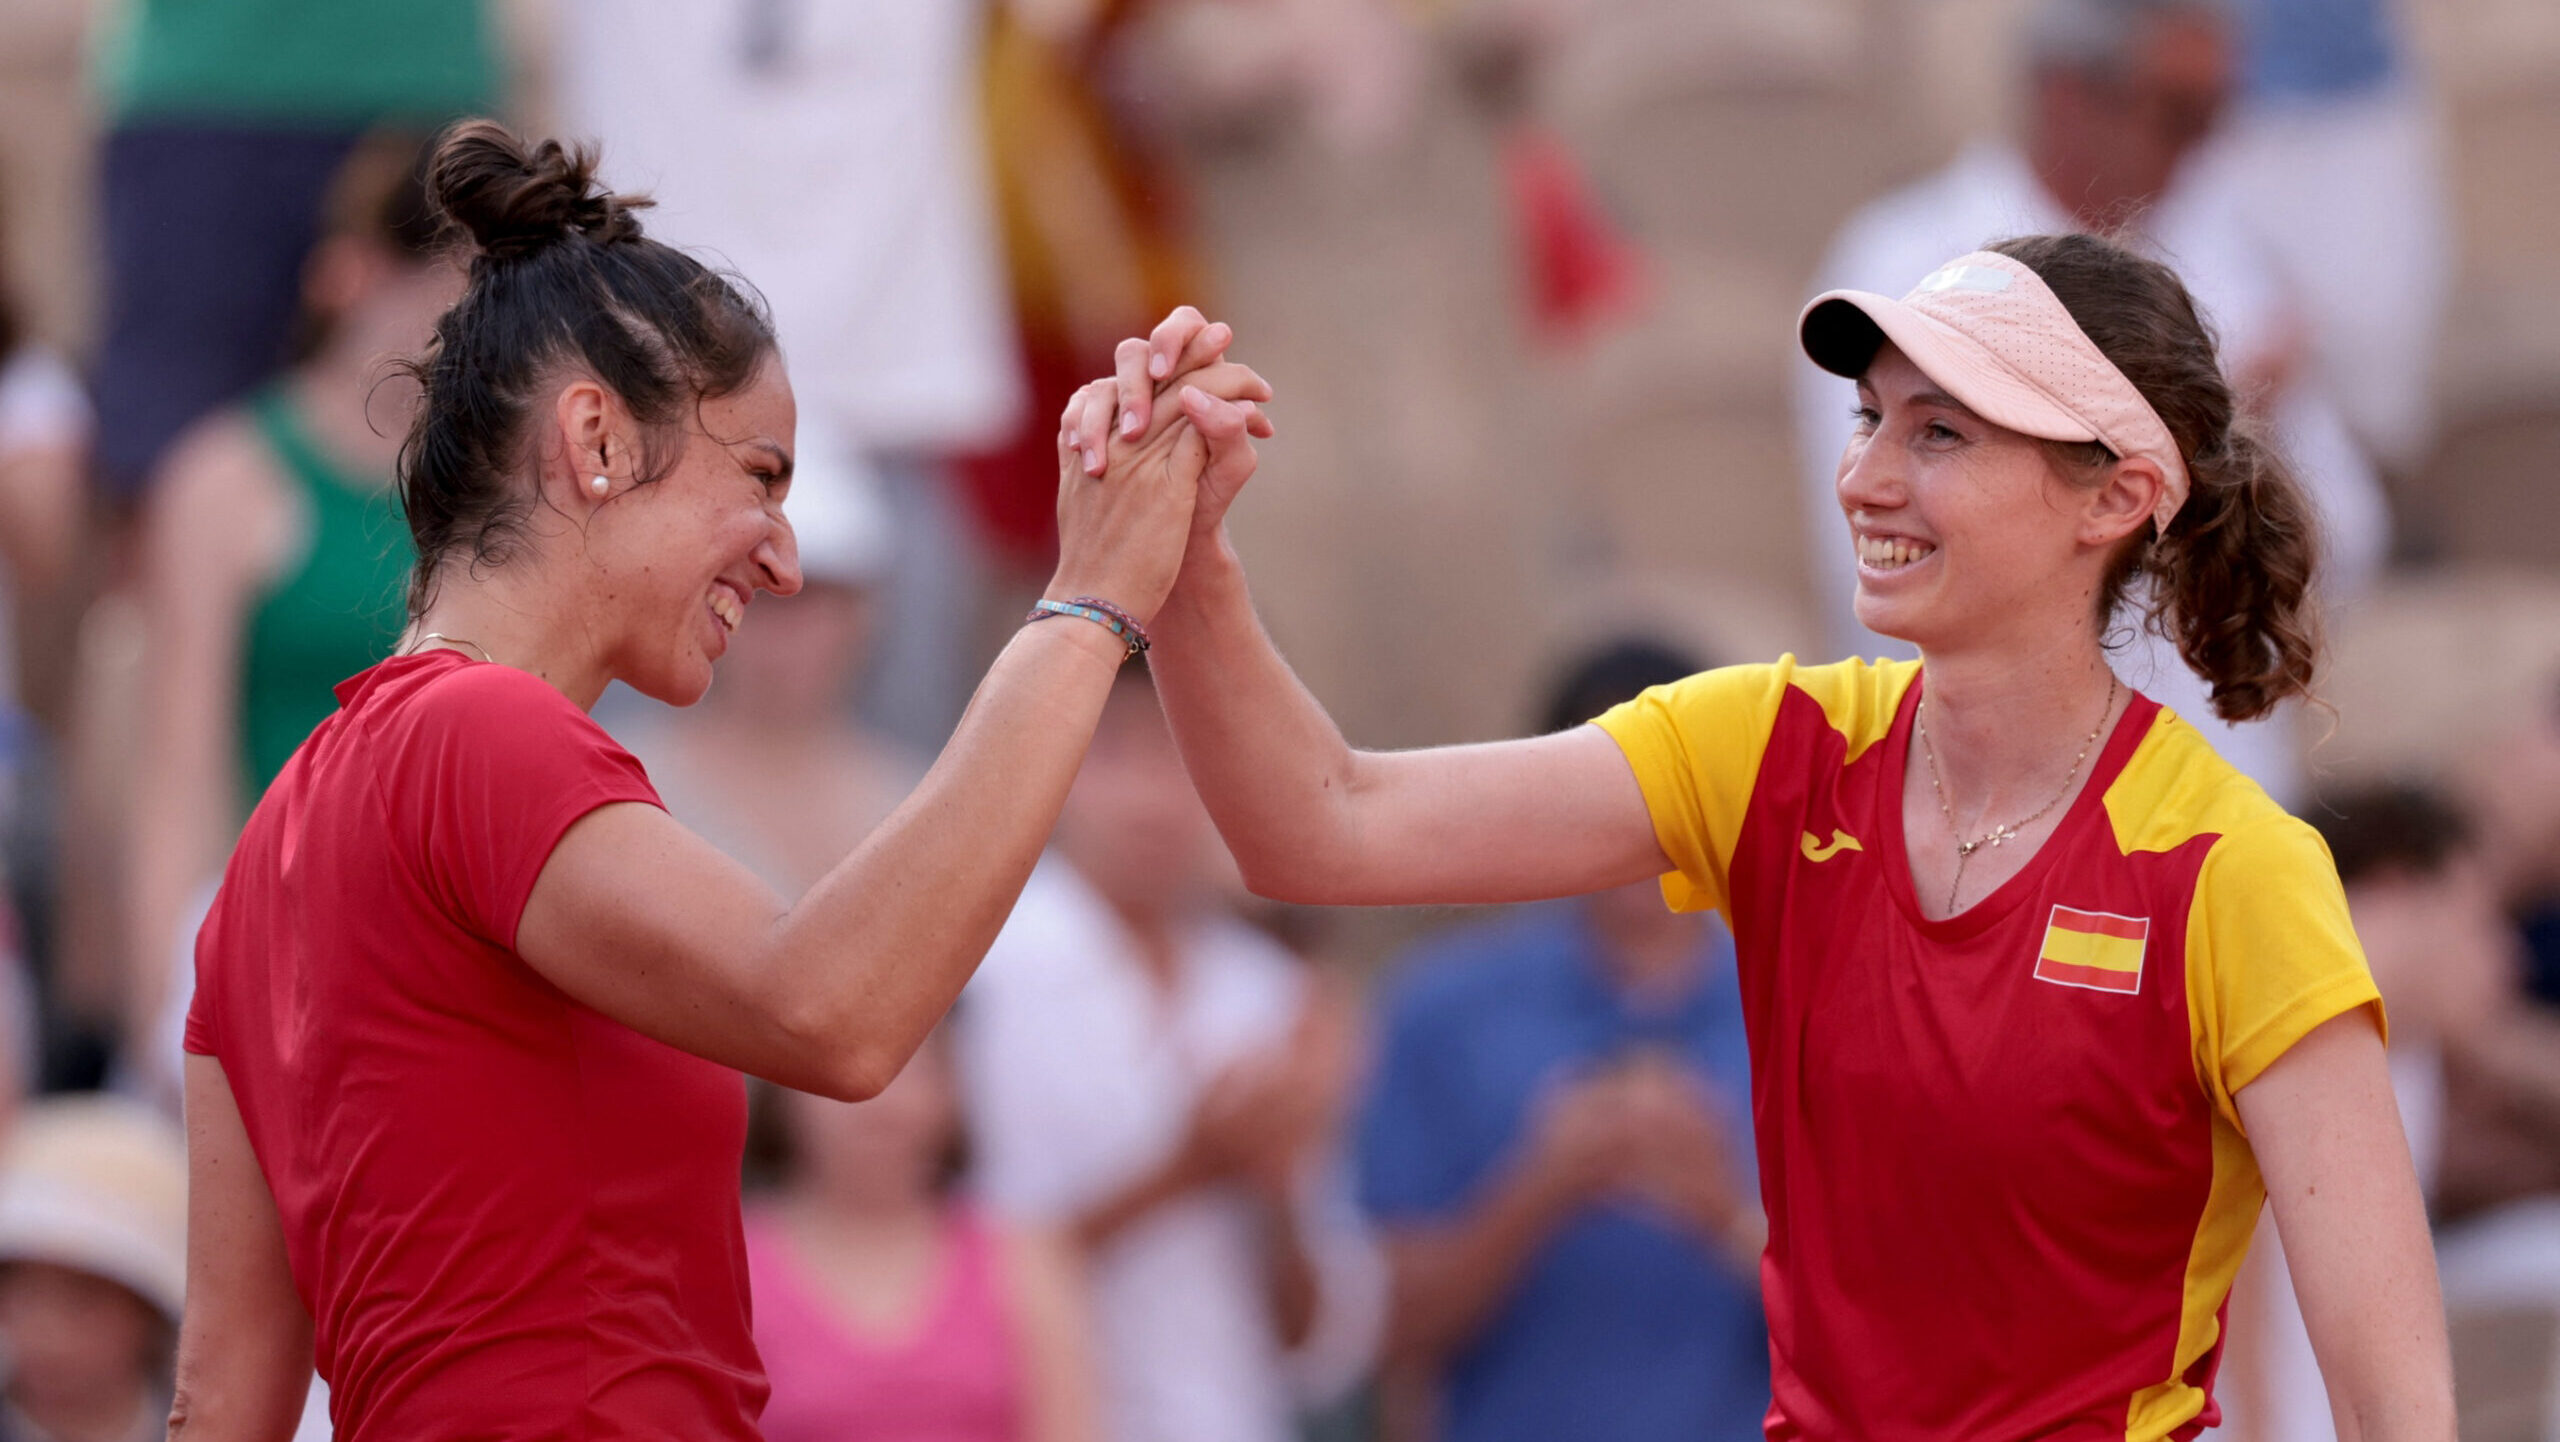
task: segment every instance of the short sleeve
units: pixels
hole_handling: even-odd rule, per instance
[[[1729,902],[1728,869],[1793,664],[1722,668],[1649,690],[1598,718],[1596,723],[1618,743],[1639,782],[1659,843],[1675,869],[1663,878],[1664,897],[1675,911],[1723,910]]]
[[[418,853],[418,864],[434,896],[472,932],[512,951],[522,910],[551,851],[572,824],[599,807],[621,801],[661,805],[639,762],[560,692],[531,674],[493,664],[465,664],[430,684],[414,703],[410,761],[382,779],[388,811]]]
[[[2370,1008],[2378,1030],[2386,1026],[2380,997],[2350,922],[2347,903],[2326,845],[2312,828],[2292,816],[2279,816],[2237,829],[2215,842],[2198,875],[2188,926],[2188,984],[2200,1065],[2217,1105],[2238,1125],[2232,1099],[2316,1026],[2356,1008]]]

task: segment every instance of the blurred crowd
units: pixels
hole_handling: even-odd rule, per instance
[[[2548,489],[2560,404],[2549,243],[2560,234],[2560,135],[2560,18],[2526,0],[1181,0],[12,0],[0,6],[0,199],[49,205],[0,233],[0,1442],[112,1442],[159,1435],[183,1290],[184,1156],[174,1098],[193,935],[243,817],[294,747],[403,627],[410,548],[392,485],[418,347],[461,283],[421,199],[420,148],[443,121],[478,112],[601,142],[609,184],[656,195],[650,233],[719,258],[771,301],[801,408],[793,516],[808,586],[758,605],[704,703],[680,714],[619,692],[598,708],[680,818],[793,896],[864,836],[914,784],[1051,559],[1053,407],[1178,301],[1233,319],[1284,423],[1238,526],[1280,636],[1363,744],[1416,744],[1565,727],[1713,661],[1892,650],[1847,615],[1850,553],[1829,487],[1852,407],[1847,385],[1786,358],[1794,307],[1834,284],[1893,292],[1990,237],[2075,227],[2123,232],[2177,263],[2210,313],[2233,371],[2321,497],[2341,673],[2335,711],[2214,730],[2216,745],[2327,836],[2391,1014],[2394,1083],[2436,1218],[2469,1437],[2560,1437],[2560,506]],[[771,1436],[1142,1442],[1755,1438],[1768,1399],[1747,1057],[1729,938],[1641,888],[1479,916],[1338,917],[1244,896],[1136,667],[1116,690],[1046,860],[952,1020],[887,1092],[857,1106],[761,1089],[743,1186]],[[2231,1306],[2223,1436],[2335,1436],[2270,1228]],[[2204,698],[2156,637],[2123,636],[2125,676],[2196,719]]]

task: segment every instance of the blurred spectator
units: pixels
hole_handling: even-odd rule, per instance
[[[2261,406],[2323,512],[2330,542],[2323,588],[2333,603],[2362,591],[2387,552],[2389,521],[2377,479],[2317,376],[2302,370],[2302,320],[2260,248],[2220,195],[2188,182],[2186,163],[2213,132],[2231,86],[2232,42],[2221,5],[2211,0],[2036,0],[2025,27],[2029,102],[2022,141],[1977,143],[1936,175],[1872,203],[1849,221],[1818,270],[1817,289],[1848,287],[1900,296],[1946,260],[2006,236],[2079,230],[2117,232],[2156,251],[2179,271],[2218,332],[2236,383]],[[1834,487],[1855,409],[1850,384],[1799,361],[1796,408],[1817,589],[1835,654],[1910,656],[1911,647],[1864,631],[1851,612],[1855,561]],[[2302,779],[2291,714],[2235,727],[2214,717],[2204,685],[2164,639],[2127,627],[2119,662],[2127,682],[2201,728],[2222,755],[2285,803],[2299,799]]]
[[[1025,381],[1035,403],[999,448],[971,457],[965,471],[980,523],[996,554],[1019,572],[1044,575],[1054,531],[1054,406],[1084,380],[1113,370],[1113,348],[1122,337],[1144,334],[1176,304],[1203,302],[1198,260],[1187,237],[1185,198],[1161,135],[1138,123],[1153,102],[1129,72],[1123,45],[1150,14],[1168,8],[1163,0],[1011,0],[993,8],[985,42],[984,91],[988,146]]]
[[[859,459],[815,424],[802,422],[787,503],[805,583],[798,595],[759,597],[753,624],[734,635],[705,700],[690,708],[643,707],[615,729],[642,761],[669,811],[786,896],[802,896],[875,828],[921,779],[925,760],[856,724],[849,703],[866,660],[877,614],[877,587],[890,564],[895,541],[885,503]]]
[[[0,1385],[0,1442],[136,1442],[163,1437],[169,1408],[174,1341],[185,1283],[186,1176],[183,1142],[169,1123],[133,1103],[90,1095],[42,1102],[23,1115],[0,1160],[0,1352],[5,1352],[5,1385]]]
[[[71,568],[82,514],[84,477],[97,427],[87,392],[65,358],[23,330],[7,284],[0,282],[0,561],[6,564],[9,601],[14,605],[56,589]],[[0,686],[15,690],[16,667],[0,667]],[[6,628],[0,628],[0,645],[9,641]]]
[[[2384,784],[2328,799],[2309,815],[2331,850],[2390,1022],[2389,1072],[2422,1187],[2435,1199],[2446,1130],[2448,1055],[2474,1046],[2503,1023],[2515,1004],[2516,948],[2470,826],[2447,798],[2428,788]],[[2333,1442],[2338,1433],[2274,1225],[2262,1220],[2231,1305],[2232,1345],[2226,1358],[2228,1434],[2238,1442]]]
[[[955,1193],[966,1152],[945,1040],[938,1036],[874,1099],[854,1106],[779,1088],[761,1097],[760,1130],[780,1133],[783,1180],[778,1192],[748,1210],[746,1237],[757,1345],[773,1389],[760,1422],[769,1442],[1085,1442],[1095,1437],[1094,1390],[1073,1263],[1063,1240],[995,1225]]]
[[[1385,1039],[1360,1130],[1360,1190],[1393,1267],[1390,1359],[1430,1382],[1445,1442],[1545,1439],[1758,1439],[1771,1394],[1756,1282],[1761,1234],[1749,1133],[1749,1062],[1730,940],[1711,915],[1672,913],[1652,882],[1533,908],[1435,939],[1415,953],[1385,1001]],[[1545,720],[1552,732],[1703,668],[1655,642],[1625,641],[1590,654],[1566,677]]]
[[[768,299],[789,360],[803,429],[827,428],[881,477],[901,542],[875,586],[885,623],[865,710],[908,745],[938,748],[976,676],[968,528],[953,481],[952,457],[1007,437],[1026,414],[976,99],[978,50],[988,19],[985,0],[572,0],[562,11],[560,98],[573,130],[604,139],[609,183],[658,196],[651,231],[749,274]],[[1042,505],[1054,507],[1054,459],[1042,472]],[[1035,408],[1052,417],[1070,385]]]
[[[1319,987],[1292,955],[1233,916],[1223,899],[1222,855],[1141,669],[1128,669],[1111,698],[1061,819],[1053,852],[1035,873],[958,1012],[961,1070],[985,1198],[1007,1216],[1069,1229],[1087,1251],[1108,1436],[1116,1442],[1283,1442],[1298,1408],[1331,1403],[1367,1372],[1383,1308],[1384,1281],[1330,1156],[1355,1057],[1348,1006]]]
[[[390,361],[420,351],[460,289],[461,273],[437,251],[422,186],[418,139],[386,132],[355,149],[330,194],[324,235],[304,277],[305,361],[242,405],[205,419],[172,447],[144,511],[140,578],[146,624],[145,737],[137,766],[129,877],[132,1027],[164,1034],[125,1063],[145,1085],[175,1099],[178,1021],[192,969],[193,923],[247,813],[297,746],[338,705],[333,687],[385,657],[403,626],[411,544],[393,485],[397,451],[406,436],[414,385]]]
[[[491,107],[497,70],[479,0],[121,0],[107,26],[98,80],[108,121],[100,184],[106,269],[105,332],[98,361],[99,471],[112,496],[131,501],[152,480],[165,448],[194,420],[251,389],[285,363],[296,312],[306,296],[305,260],[318,235],[323,197],[359,138],[369,127],[392,122],[427,128],[457,114]]]
[[[2242,81],[2231,124],[2208,150],[2207,179],[2261,238],[2308,330],[2305,360],[2338,399],[2342,415],[2363,447],[2396,470],[2421,462],[2432,431],[2433,367],[2438,331],[2454,280],[2455,250],[2437,109],[2413,70],[2399,18],[2389,0],[2234,0],[2242,41]]]

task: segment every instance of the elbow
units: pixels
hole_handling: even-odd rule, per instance
[[[1245,888],[1258,898],[1285,904],[1315,906],[1357,904],[1348,876],[1308,858],[1265,853],[1252,855],[1237,850],[1235,857]]]
[[[790,1009],[778,1018],[784,1056],[766,1075],[772,1080],[796,1090],[846,1102],[868,1101],[883,1091],[903,1066],[904,1056],[878,1038],[867,1036],[855,1018],[842,1015],[838,1008],[813,1001]]]

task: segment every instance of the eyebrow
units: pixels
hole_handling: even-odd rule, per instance
[[[1930,389],[1913,393],[1908,399],[1908,403],[1950,410],[1964,417],[1979,421],[1983,419],[1979,414],[1952,396],[1940,390]],[[1873,386],[1862,377],[1857,383],[1862,395],[1875,397],[1876,393]]]

